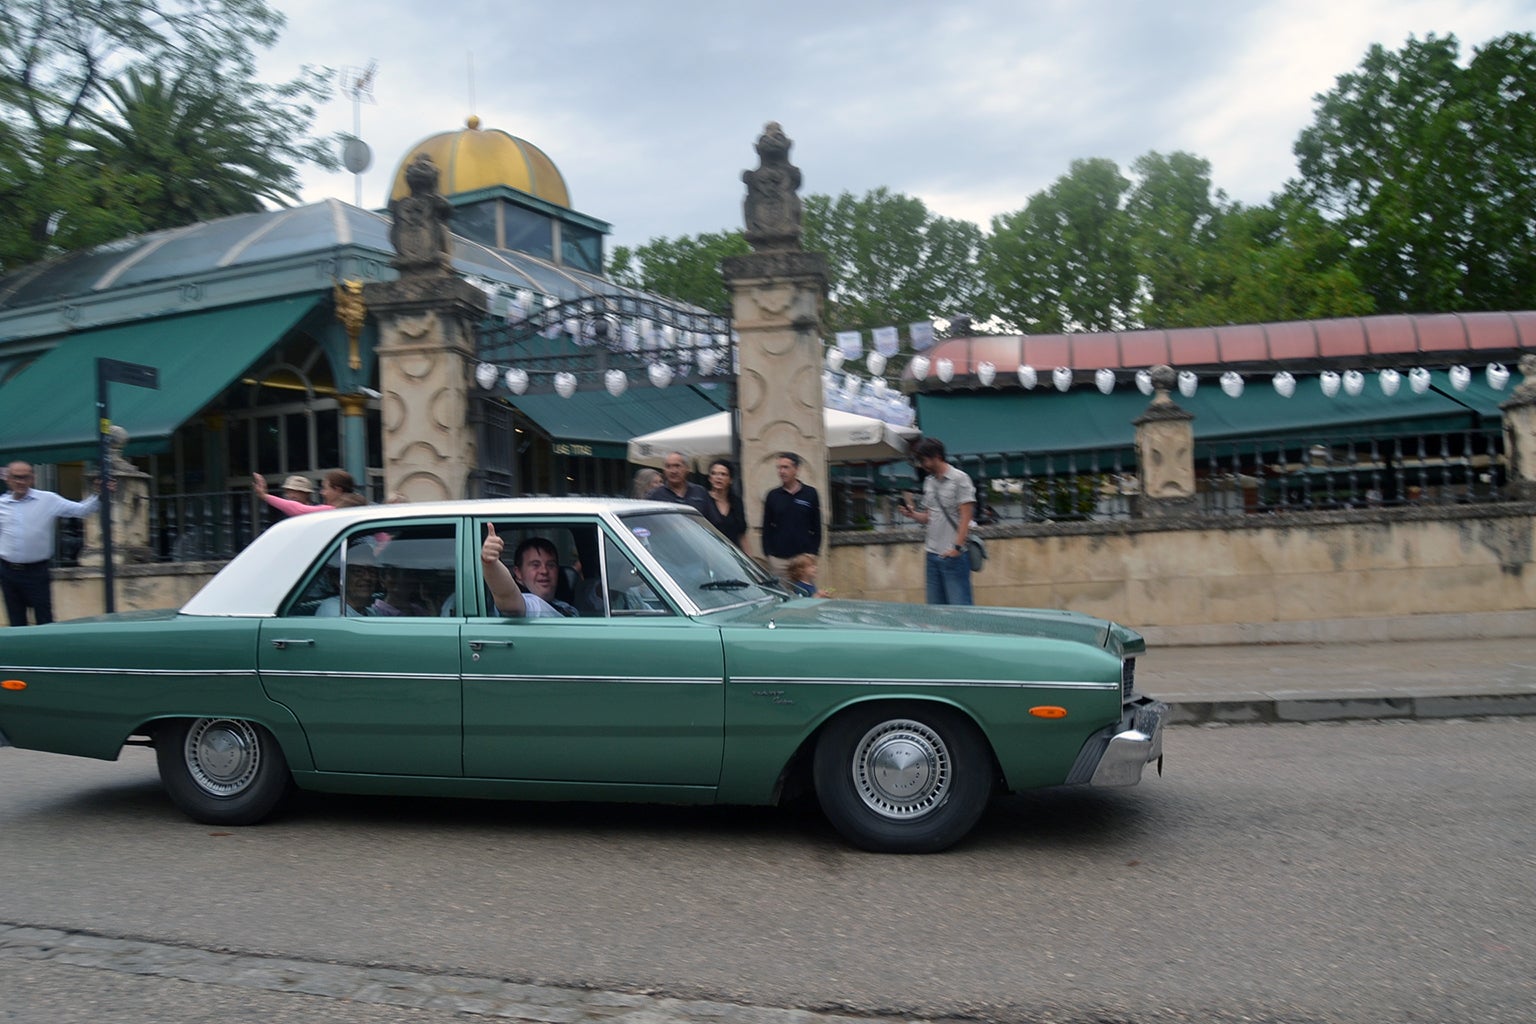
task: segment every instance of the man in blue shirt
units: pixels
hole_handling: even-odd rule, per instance
[[[71,501],[55,493],[34,488],[34,466],[22,461],[14,461],[6,468],[6,476],[9,492],[0,497],[0,587],[11,626],[28,626],[27,611],[30,607],[37,625],[53,622],[49,565],[54,551],[55,523],[59,518],[88,516],[97,508],[99,497],[93,493],[81,502]]]

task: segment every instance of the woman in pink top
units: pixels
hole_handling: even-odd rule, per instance
[[[321,504],[310,504],[305,500],[298,500],[301,496],[307,499],[307,491],[299,488],[309,483],[308,479],[297,475],[288,477],[284,484],[284,492],[287,497],[279,497],[269,493],[265,478],[260,474],[252,474],[253,490],[268,504],[289,516],[334,509],[340,505],[364,503],[356,493],[354,478],[344,470],[333,470],[326,474],[320,485]]]

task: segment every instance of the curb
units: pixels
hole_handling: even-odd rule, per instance
[[[1160,695],[1156,698],[1170,705],[1168,724],[1266,724],[1387,719],[1441,719],[1465,717],[1536,715],[1536,689],[1519,691],[1458,694],[1348,693],[1326,694],[1260,694],[1213,698],[1205,695]]]

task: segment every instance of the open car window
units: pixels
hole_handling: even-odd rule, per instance
[[[346,535],[326,555],[284,613],[289,616],[381,618],[413,618],[453,616],[457,584],[457,557],[456,526],[451,523],[429,524],[391,524],[387,529],[365,528]]]
[[[596,521],[507,519],[491,521],[503,543],[502,561],[513,574],[524,594],[532,593],[553,611],[543,613],[548,618],[575,618],[602,617],[608,613],[603,599],[600,572],[599,530]],[[482,572],[477,572],[478,588],[482,595],[484,614],[491,617],[506,617],[496,606]],[[486,537],[486,520],[476,523],[476,552]]]

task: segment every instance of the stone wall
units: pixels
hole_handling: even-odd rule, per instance
[[[120,565],[115,568],[118,611],[126,611],[180,607],[223,567],[223,562],[198,562],[194,563]],[[104,610],[102,573],[98,568],[66,568],[53,571],[53,595],[55,619],[60,620],[101,614]]]
[[[1072,609],[1124,622],[1160,643],[1290,642],[1536,633],[1536,503],[1233,517],[1184,517],[1179,520],[985,527],[989,562],[973,579],[977,603]],[[916,602],[923,601],[923,557],[918,530],[891,533],[835,535],[820,577],[838,596]]]

